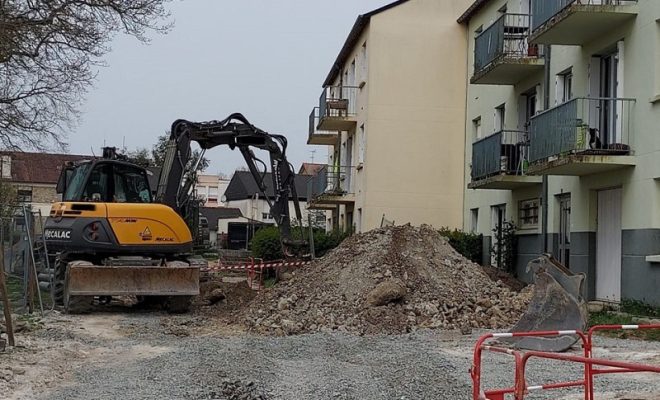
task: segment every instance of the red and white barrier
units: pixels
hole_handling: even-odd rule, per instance
[[[473,400],[504,400],[506,395],[513,395],[515,400],[523,400],[529,392],[575,387],[584,387],[584,400],[594,400],[594,377],[598,375],[607,374],[645,372],[660,373],[660,366],[654,366],[635,363],[598,359],[593,357],[593,334],[598,331],[609,330],[637,330],[660,329],[660,325],[602,325],[592,327],[587,334],[579,331],[556,331],[534,332],[504,333],[495,333],[482,336],[475,345],[473,364],[470,372],[473,383]],[[499,338],[522,337],[549,337],[563,335],[577,335],[582,343],[584,351],[584,356],[536,351],[522,352],[506,348],[486,345],[488,341]],[[532,358],[541,358],[580,364],[584,364],[584,379],[575,381],[536,385],[528,385],[524,375],[528,361]],[[509,388],[489,390],[483,390],[481,382],[482,368],[482,355],[483,351],[514,356],[514,386]]]
[[[297,261],[295,262],[286,262],[264,263],[254,263],[234,264],[232,265],[216,263],[214,266],[210,266],[207,268],[202,268],[201,271],[204,272],[229,271],[241,271],[251,269],[268,269],[286,267],[301,267],[305,266],[309,264],[309,262],[301,261]]]

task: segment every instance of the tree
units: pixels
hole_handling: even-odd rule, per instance
[[[0,0],[0,145],[6,148],[16,149],[23,148],[44,149],[55,146],[65,148],[65,129],[71,127],[78,115],[78,109],[86,91],[94,81],[97,67],[103,65],[102,57],[110,51],[109,43],[118,31],[148,43],[147,32],[167,32],[171,25],[165,21],[169,15],[163,5],[170,0]]]
[[[165,134],[158,137],[157,141],[152,150],[152,159],[155,166],[160,167],[163,165],[167,149],[167,145],[170,138],[170,133],[166,132]],[[201,161],[197,164],[197,168],[195,172],[202,172],[208,167],[210,162],[207,158],[203,157],[201,151],[197,150],[193,150],[188,164],[185,169],[190,170],[197,162],[201,157]]]
[[[144,148],[139,148],[126,154],[127,161],[128,161],[134,164],[139,165],[143,167],[149,167],[155,164],[148,149]]]

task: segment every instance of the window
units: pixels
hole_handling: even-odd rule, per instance
[[[506,117],[505,108],[505,104],[503,104],[495,108],[494,123],[495,132],[499,132],[504,130],[505,124],[505,115]]]
[[[536,199],[532,199],[524,200],[519,202],[519,221],[520,229],[529,229],[538,227],[539,219],[539,208],[540,202],[538,198]]]
[[[478,218],[479,210],[480,209],[476,208],[470,210],[470,232],[473,233],[477,233],[478,231]]]
[[[26,186],[20,186],[17,191],[17,201],[20,203],[31,203],[32,201],[33,191],[32,187]]]
[[[115,165],[113,177],[114,179],[114,195],[112,201],[123,203],[151,203],[151,191],[146,176],[142,170],[132,167],[127,166]]]
[[[473,141],[477,141],[481,139],[482,137],[482,121],[480,116],[472,121],[473,123]]]
[[[360,55],[360,86],[365,83],[366,83],[368,71],[368,59],[367,46],[367,42],[364,42],[361,48]]]
[[[11,156],[7,155],[3,155],[1,156],[0,165],[0,177],[6,179],[11,179]]]
[[[269,213],[262,213],[262,219],[265,220],[272,220],[273,218],[271,214]]]
[[[573,98],[573,87],[572,89],[573,78],[572,69],[569,69],[557,75],[556,86],[556,99],[558,104],[566,102]]]

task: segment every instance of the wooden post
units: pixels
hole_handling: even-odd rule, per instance
[[[4,232],[4,224],[0,224],[0,293],[3,304],[5,323],[7,330],[9,345],[13,347],[15,344],[11,307],[5,277],[5,268],[4,255],[5,251],[3,230]]]

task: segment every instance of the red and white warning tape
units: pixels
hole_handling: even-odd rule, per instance
[[[280,262],[276,263],[240,264],[233,265],[217,264],[216,265],[201,269],[202,272],[223,271],[239,270],[254,269],[266,269],[270,268],[291,267],[302,267],[307,265],[310,263],[307,261],[298,261],[296,262]]]

